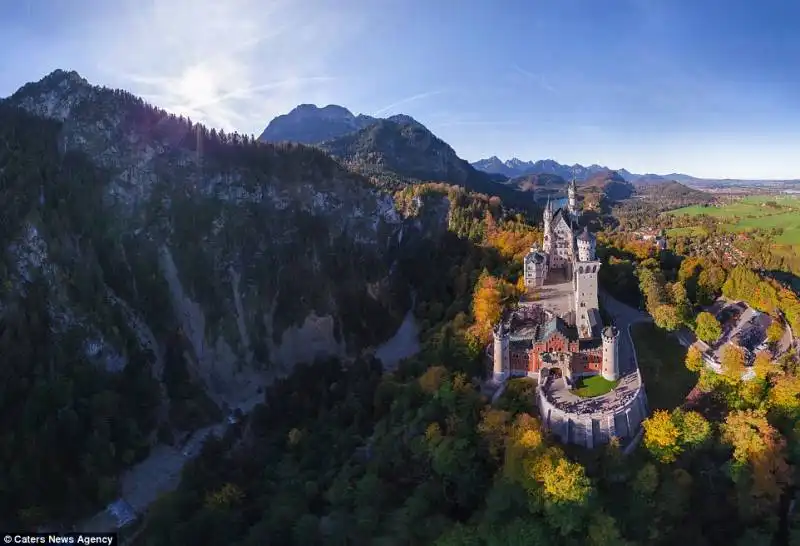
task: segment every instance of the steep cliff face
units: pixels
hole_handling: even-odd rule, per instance
[[[155,109],[127,93],[93,87],[75,73],[57,72],[20,90],[2,105],[7,140],[19,152],[12,157],[0,150],[0,156],[18,172],[44,148],[53,173],[43,173],[38,184],[17,188],[27,196],[3,227],[3,243],[10,257],[7,284],[14,284],[0,302],[0,310],[22,291],[36,270],[53,298],[47,312],[69,329],[78,323],[86,332],[87,354],[111,369],[124,369],[134,345],[152,360],[154,378],[162,380],[163,340],[177,330],[188,371],[217,403],[238,406],[258,399],[259,388],[297,363],[322,355],[345,355],[379,343],[392,335],[410,304],[409,289],[391,268],[403,251],[402,238],[413,238],[421,228],[397,215],[392,199],[316,150],[299,146],[274,146],[208,130]],[[77,262],[92,282],[86,289],[102,307],[87,306],[86,295],[69,289],[75,277],[64,272]],[[78,310],[88,307],[94,320],[82,319]],[[18,107],[38,118],[21,116]],[[20,141],[19,131],[32,136]],[[6,186],[21,182],[6,178]]]

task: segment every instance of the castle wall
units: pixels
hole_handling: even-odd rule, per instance
[[[624,443],[632,441],[639,431],[642,423],[648,414],[647,398],[642,383],[634,395],[626,402],[603,411],[580,415],[562,410],[547,400],[542,388],[538,388],[538,404],[543,426],[557,436],[561,442],[579,445],[590,449],[609,442],[612,436],[617,437]]]

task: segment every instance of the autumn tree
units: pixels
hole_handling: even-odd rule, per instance
[[[771,343],[776,343],[782,339],[784,331],[784,326],[779,320],[773,319],[770,325],[767,329],[766,333],[767,337],[767,341]]]
[[[652,309],[651,312],[654,321],[657,326],[668,331],[673,331],[678,329],[682,323],[681,315],[678,308],[672,304],[661,304]]]
[[[800,417],[800,377],[793,375],[784,374],[776,378],[768,394],[767,402],[770,409],[787,418],[794,420]]]
[[[673,462],[677,457],[681,453],[682,449],[679,443],[680,437],[680,431],[674,422],[671,415],[664,410],[656,410],[651,416],[643,422],[644,431],[644,445],[660,462],[665,463]]]
[[[760,352],[754,357],[753,368],[756,378],[763,380],[769,379],[770,376],[777,371],[777,367],[767,352]]]
[[[514,287],[507,282],[485,272],[479,277],[473,297],[473,313],[475,320],[475,329],[480,338],[488,340],[493,327],[500,319],[504,305],[513,299],[516,294]]]
[[[428,368],[422,376],[420,376],[418,382],[422,391],[428,394],[432,394],[439,390],[448,376],[447,370],[442,366],[433,366]]]
[[[735,410],[728,414],[722,427],[722,440],[733,448],[734,467],[732,476],[737,483],[744,486],[750,502],[747,506],[749,512],[765,514],[770,512],[777,506],[784,489],[790,480],[790,468],[786,460],[786,441],[769,422],[763,410]]]
[[[720,355],[720,363],[723,374],[729,381],[739,381],[745,369],[745,365],[746,361],[743,349],[739,346],[728,343],[722,349]]]
[[[691,345],[688,350],[685,359],[685,364],[688,369],[693,372],[700,372],[704,367],[704,363],[702,351],[695,345]]]
[[[708,441],[711,435],[711,425],[706,418],[696,411],[685,411],[678,409],[673,411],[672,419],[679,431],[679,440],[681,445],[689,447],[696,447],[701,445]]]
[[[501,457],[510,426],[511,416],[510,412],[504,411],[497,409],[487,408],[483,411],[481,420],[478,426],[478,431],[485,441],[487,445],[489,453],[493,460],[499,461]]]
[[[709,344],[713,343],[718,340],[722,333],[722,328],[715,316],[708,312],[705,311],[698,314],[696,318],[696,323],[695,332],[700,339]]]

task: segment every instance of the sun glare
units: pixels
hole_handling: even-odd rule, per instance
[[[195,65],[185,70],[178,80],[176,92],[183,102],[192,108],[196,108],[206,104],[212,103],[219,98],[220,92],[217,80],[213,72],[203,65]]]

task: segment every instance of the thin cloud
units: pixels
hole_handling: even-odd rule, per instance
[[[373,116],[380,116],[387,112],[400,106],[445,93],[447,91],[441,90],[436,90],[417,94],[403,99],[393,103],[374,112]]]
[[[545,76],[541,74],[537,74],[529,71],[522,68],[519,65],[515,64],[513,66],[514,70],[521,74],[527,78],[534,82],[540,87],[550,92],[554,93],[557,91],[555,87],[551,85]]]
[[[302,102],[334,102],[336,88],[344,82],[334,74],[326,74],[329,58],[335,56],[361,21],[350,13],[320,7],[311,14],[296,3],[285,0],[272,0],[267,7],[257,0],[176,0],[139,4],[131,1],[127,11],[122,10],[87,39],[86,49],[114,86],[124,87],[169,111],[186,115],[213,127],[244,132],[260,132],[271,118],[287,111]]]
[[[458,126],[485,126],[492,127],[515,126],[521,125],[521,122],[517,121],[446,121],[441,123],[433,124],[433,126],[438,128]]]

